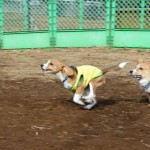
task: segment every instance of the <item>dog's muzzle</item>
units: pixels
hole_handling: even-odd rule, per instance
[[[142,76],[140,75],[135,75],[134,78],[138,79],[136,80],[141,80],[142,78]]]
[[[46,72],[47,71],[53,71],[50,69],[46,69],[44,68],[44,64],[39,65],[41,66],[42,71]]]
[[[130,73],[132,77],[138,80],[141,80],[142,78],[142,76],[140,75],[133,75],[133,70],[130,70]]]
[[[142,78],[142,76],[140,75],[132,75],[132,77],[138,80],[141,80]]]

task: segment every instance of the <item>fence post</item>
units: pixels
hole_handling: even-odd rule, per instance
[[[23,0],[23,7],[24,21],[24,29],[25,31],[29,30],[29,22],[28,13],[29,13],[28,10],[29,12],[28,7],[28,0]]]
[[[112,0],[112,4],[111,8],[112,6],[111,11],[111,25],[110,38],[111,38],[110,40],[110,44],[111,48],[113,45],[114,35],[115,25],[116,11],[116,0]]]
[[[57,5],[56,7],[57,3],[57,0],[49,0],[48,3],[48,9],[49,23],[49,31],[50,43],[50,47],[55,47],[56,45],[56,32],[57,28],[56,24],[57,10],[56,9]]]
[[[141,5],[141,11],[140,24],[140,28],[143,29],[144,27],[144,23],[145,9],[145,0],[142,0]]]
[[[106,17],[107,15],[106,19],[106,23],[107,37],[107,43],[109,47],[112,47],[113,45],[114,36],[115,24],[116,7],[116,0],[107,0],[106,7]]]
[[[4,48],[3,47],[3,0],[0,0],[0,49]]]
[[[83,0],[79,0],[79,29],[83,29]]]
[[[106,38],[107,42],[107,45],[110,46],[110,40],[111,42],[110,36],[111,32],[110,34],[111,30],[110,31],[111,27],[111,0],[107,0],[106,3],[106,33],[107,35],[106,36],[107,40]]]

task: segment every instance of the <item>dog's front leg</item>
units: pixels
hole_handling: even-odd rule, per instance
[[[75,94],[74,93],[73,102],[80,105],[85,106],[85,103],[81,100],[82,94],[83,96],[83,91],[84,89],[82,87],[78,87]]]
[[[81,98],[82,94],[75,94],[73,98],[73,102],[80,105],[85,106],[85,104],[82,100],[81,102]]]

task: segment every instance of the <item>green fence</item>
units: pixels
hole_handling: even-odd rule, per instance
[[[129,47],[150,48],[150,0],[0,0],[0,47],[3,49],[32,48],[38,48],[61,47],[86,47],[99,46],[122,47]]]

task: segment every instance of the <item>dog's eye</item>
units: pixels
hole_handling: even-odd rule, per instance
[[[143,68],[139,68],[139,70],[143,70]]]
[[[53,65],[53,63],[48,63],[51,65]]]

